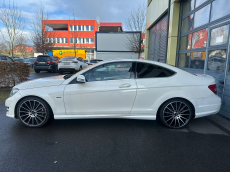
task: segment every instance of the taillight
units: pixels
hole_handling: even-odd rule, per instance
[[[34,64],[37,64],[38,62],[39,61],[35,61]]]
[[[91,65],[91,63],[86,63],[89,65]]]
[[[47,64],[53,64],[55,62],[49,61],[47,61]]]
[[[217,89],[216,84],[212,84],[214,85],[209,85],[208,88],[215,94],[217,94]]]

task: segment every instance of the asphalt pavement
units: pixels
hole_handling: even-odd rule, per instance
[[[6,110],[4,104],[0,104],[0,130],[1,134],[0,141],[0,172],[29,171],[37,172],[44,171],[56,171],[99,172],[127,171],[136,172],[152,171],[173,172],[192,172],[196,171],[209,172],[225,172],[230,171],[230,120],[218,115],[201,118],[193,120],[186,128],[178,130],[168,129],[156,121],[138,120],[114,119],[98,119],[76,120],[57,120],[50,122],[42,128],[29,128],[24,126],[17,120],[5,116]],[[40,76],[53,76],[53,73],[38,74],[32,74],[31,78],[36,78]]]

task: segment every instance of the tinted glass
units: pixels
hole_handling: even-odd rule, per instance
[[[78,31],[81,31],[81,26],[79,24],[78,28]]]
[[[180,50],[184,50],[191,49],[191,34],[181,37]]]
[[[83,63],[83,59],[80,57],[77,58],[78,61],[82,61]]]
[[[208,64],[207,69],[210,70],[217,71],[221,71],[223,72],[225,67],[226,51],[227,50],[215,50],[213,51],[209,51]]]
[[[188,0],[184,2],[183,5],[183,15],[187,14],[188,13],[194,9],[194,1],[196,0]]]
[[[182,20],[182,31],[181,29],[182,33],[184,33],[188,31],[193,29],[193,27],[194,15],[193,14],[191,15],[186,18]]]
[[[92,24],[90,27],[90,31],[94,31],[94,26]]]
[[[210,44],[212,46],[216,45],[227,44],[228,38],[229,29],[229,25],[224,25],[226,26],[217,27],[219,28],[212,29],[211,33],[211,37]]]
[[[209,21],[210,5],[210,4],[206,6],[201,9],[195,13],[194,24],[194,28],[198,27],[205,24],[209,22]]]
[[[94,43],[94,38],[91,38],[91,43]]]
[[[148,78],[163,77],[167,77],[171,76],[176,73],[168,69],[158,66],[146,63],[137,63],[137,67],[136,70],[137,74],[137,78]]]
[[[203,29],[199,31],[193,33],[192,42],[192,48],[199,48],[206,47],[208,32],[207,29]]]
[[[86,25],[86,31],[89,31],[89,27],[90,26]]]
[[[7,60],[7,58],[5,57],[0,57],[0,60],[3,61]]]
[[[129,79],[134,78],[134,71],[135,67],[134,64],[136,63],[128,62],[116,62],[118,63],[113,63],[102,65],[89,71],[84,74],[85,77],[87,82],[96,81],[114,80]]]
[[[50,57],[44,56],[39,56],[38,58],[37,56],[37,61],[40,62],[49,61],[50,59]]]
[[[215,20],[230,14],[229,5],[229,0],[215,0],[212,4],[211,19],[211,21]]]
[[[207,1],[208,0],[196,0],[196,4],[195,7],[197,7]]]

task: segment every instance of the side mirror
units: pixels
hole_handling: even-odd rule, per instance
[[[85,82],[85,77],[82,75],[78,75],[76,81],[80,83],[85,83],[86,81]]]

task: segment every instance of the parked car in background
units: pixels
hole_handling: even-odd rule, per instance
[[[40,127],[47,123],[49,118],[60,119],[104,118],[117,118],[138,119],[151,120],[160,119],[165,126],[176,129],[184,127],[194,118],[197,118],[218,113],[221,106],[221,98],[217,95],[215,79],[207,75],[196,75],[166,64],[147,60],[131,59],[123,60],[114,60],[101,62],[87,68],[74,75],[57,76],[48,78],[43,78],[21,83],[13,88],[10,97],[6,100],[5,105],[7,109],[6,115],[12,118],[16,118],[20,120],[22,124],[31,127]]]
[[[39,55],[36,59],[36,61],[34,63],[34,69],[36,73],[40,73],[40,71],[56,72],[58,71],[58,65],[56,61],[52,58],[50,56],[44,55]]]
[[[5,55],[0,55],[0,61],[9,61],[13,62],[15,61],[11,58]]]
[[[102,61],[104,60],[98,59],[92,59],[87,62],[88,65],[92,65]]]
[[[58,69],[59,73],[63,74],[61,73],[65,72],[69,72],[73,73],[81,70],[88,67],[88,63],[87,65],[82,58],[83,57],[65,57],[61,59],[58,64]]]
[[[25,62],[25,59],[18,58],[14,58],[14,61],[19,62]]]
[[[24,63],[28,63],[32,69],[34,67],[34,63],[36,60],[36,58],[29,58],[25,59]]]
[[[53,62],[58,63],[60,59],[59,57],[55,56],[49,56],[55,61]]]

